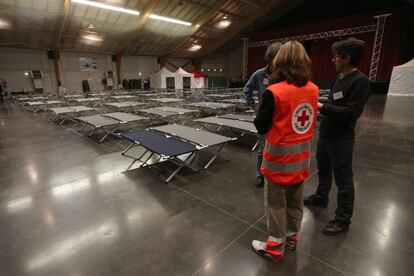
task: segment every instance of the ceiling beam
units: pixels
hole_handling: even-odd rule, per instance
[[[218,11],[224,14],[229,16],[231,20],[232,19],[238,20],[242,20],[246,19],[246,17],[242,15],[237,14],[232,12],[229,12],[223,9],[221,9]]]
[[[243,3],[251,6],[256,8],[260,6],[261,6],[262,3],[260,3],[262,1],[257,1],[245,0],[238,0],[238,2],[242,2]],[[268,2],[275,2],[273,1],[265,1]],[[260,2],[258,3],[256,2]]]
[[[56,42],[55,48],[59,48],[60,44],[60,40],[61,40],[65,25],[69,10],[70,4],[69,0],[64,0],[64,15],[60,23],[59,33],[58,34]]]
[[[224,29],[219,29],[212,26],[208,26],[206,25],[200,28],[202,29],[214,32],[221,33],[228,31]]]
[[[129,44],[133,41],[143,28],[148,20],[149,19],[149,15],[154,9],[160,1],[158,0],[150,0],[147,4],[143,12],[138,16],[138,20],[136,25],[134,29],[126,34],[124,39],[121,42],[118,48],[117,49],[117,53],[125,50]]]
[[[194,1],[194,0],[181,0],[175,1],[177,4],[180,3],[180,2],[189,4],[195,6],[203,8],[207,8],[208,10],[209,6],[208,5]]]
[[[177,44],[178,46],[176,47],[171,51],[165,55],[164,54],[163,58],[167,58],[172,55],[179,49],[184,46],[184,45],[188,39],[192,37],[192,35],[196,33],[199,29],[204,27],[208,22],[211,17],[212,17],[224,7],[231,0],[216,0],[207,10],[206,12],[197,17],[195,21],[193,23],[192,29],[189,35],[185,37],[179,42]]]

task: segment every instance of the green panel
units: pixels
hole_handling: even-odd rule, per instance
[[[227,77],[223,76],[209,76],[208,79],[208,86],[211,87],[227,87]]]

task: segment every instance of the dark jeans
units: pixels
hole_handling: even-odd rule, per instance
[[[335,220],[338,221],[349,224],[353,213],[354,197],[354,189],[352,165],[353,152],[354,138],[344,139],[346,138],[326,138],[320,135],[318,143],[316,156],[317,160],[319,181],[319,185],[317,189],[316,195],[322,199],[328,200],[332,184],[332,170],[338,190],[337,201],[338,206],[335,213]]]

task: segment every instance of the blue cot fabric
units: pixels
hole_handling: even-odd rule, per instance
[[[165,134],[149,130],[139,130],[131,132],[123,133],[122,132],[121,136],[133,142],[138,142],[144,147],[155,153],[164,155],[172,157],[181,155],[187,153],[196,151],[196,146],[187,142],[178,139],[173,137],[166,137]]]

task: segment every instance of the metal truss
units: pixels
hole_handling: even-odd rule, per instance
[[[292,40],[303,41],[321,39],[334,37],[338,37],[362,33],[374,32],[377,26],[374,24],[370,25],[355,27],[351,28],[341,29],[330,31],[303,35],[293,36],[264,41],[250,42],[248,44],[248,48],[257,47],[266,47],[273,43],[278,42],[284,43],[284,42]]]
[[[245,80],[247,76],[248,49],[256,47],[267,47],[271,44],[277,42],[283,43],[290,40],[306,41],[336,37],[340,37],[363,33],[375,32],[375,37],[370,69],[369,78],[372,82],[376,80],[378,65],[380,59],[381,49],[385,27],[386,19],[391,13],[375,16],[376,24],[355,27],[322,32],[317,33],[294,36],[262,41],[249,42],[249,38],[243,38],[243,79]]]
[[[378,66],[380,58],[382,44],[385,26],[386,21],[387,17],[391,15],[390,12],[389,14],[385,14],[376,16],[374,17],[377,21],[375,33],[375,37],[373,49],[369,75],[369,80],[372,81],[376,81],[377,73]]]
[[[247,78],[247,72],[248,54],[248,50],[249,38],[242,38],[243,42],[243,54],[242,75],[242,79],[244,82]]]

